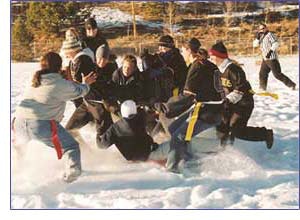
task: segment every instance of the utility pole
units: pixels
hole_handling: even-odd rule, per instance
[[[135,40],[137,35],[136,31],[136,27],[135,12],[134,5],[134,1],[131,1],[132,15],[133,29],[133,37]]]

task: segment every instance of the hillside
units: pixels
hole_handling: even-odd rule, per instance
[[[179,47],[182,41],[192,37],[196,37],[201,40],[204,47],[208,48],[217,40],[222,40],[226,42],[230,51],[235,54],[244,55],[255,55],[256,51],[252,47],[252,41],[258,23],[267,21],[271,31],[274,31],[281,41],[280,54],[293,54],[298,53],[298,14],[299,6],[291,3],[272,3],[266,11],[267,1],[265,4],[247,3],[235,3],[229,7],[221,2],[216,2],[208,3],[204,2],[174,3],[172,7],[169,4],[160,2],[135,2],[134,6],[136,15],[137,37],[134,39],[132,35],[132,25],[131,4],[128,2],[109,2],[105,3],[77,3],[66,8],[70,16],[62,18],[52,29],[46,27],[43,32],[41,28],[32,26],[37,22],[41,22],[41,19],[49,17],[52,14],[29,18],[34,19],[38,19],[30,23],[32,27],[28,30],[28,24],[18,25],[23,28],[19,32],[23,33],[29,31],[28,36],[32,38],[24,41],[24,34],[17,38],[13,34],[12,43],[12,54],[13,60],[18,60],[29,61],[35,59],[48,50],[52,50],[59,51],[64,36],[64,32],[69,26],[74,26],[78,29],[80,33],[84,33],[84,19],[90,16],[97,18],[98,25],[104,35],[110,43],[116,54],[132,53],[139,55],[143,47],[150,47],[150,50],[155,50],[155,44],[161,34],[170,34],[169,15],[172,14],[172,33]],[[15,16],[22,16],[30,11],[34,11],[30,5],[23,3],[21,11]],[[13,33],[18,31],[14,30],[16,22],[13,23]],[[64,3],[54,3],[59,5],[65,7]],[[231,6],[231,13],[226,12]],[[39,3],[35,3],[36,11]],[[50,32],[50,30],[59,30],[57,32]],[[61,11],[56,11],[58,16]]]

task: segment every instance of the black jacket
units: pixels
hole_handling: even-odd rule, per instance
[[[82,80],[82,78],[81,74],[86,75],[88,75],[90,72],[95,70],[95,65],[93,61],[90,56],[89,56],[84,53],[79,52],[81,53],[77,55],[76,55],[74,59],[70,63],[70,68],[71,74],[73,79],[79,82],[83,81]]]
[[[97,90],[99,99],[105,99],[112,95],[112,89],[110,85],[110,81],[111,83],[113,73],[118,69],[117,63],[114,61],[110,61],[105,67],[101,68],[100,69],[97,65],[95,70],[97,73],[97,79],[95,83],[93,84],[96,89]]]
[[[182,56],[178,48],[174,48],[169,51],[163,54],[160,54],[160,56],[165,64],[169,67],[174,71],[174,82],[175,86],[180,88],[181,90],[184,86],[187,74],[187,67],[183,57]]]
[[[140,112],[131,119],[123,118],[118,121],[114,124],[102,135],[101,140],[101,144],[105,147],[109,147],[114,143],[121,153],[127,160],[138,161],[143,161],[147,160],[150,153],[153,145],[155,145],[151,136],[146,133],[145,126],[144,114]]]
[[[245,72],[243,70],[241,67],[234,63],[231,63],[225,70],[223,74],[221,76],[222,83],[226,95],[233,91],[233,90],[237,90],[242,92],[247,95],[248,93],[249,95],[249,90],[251,90],[251,86],[249,82],[247,81]]]
[[[85,52],[79,52],[71,62],[70,60],[70,70],[73,80],[74,80],[81,83],[82,82],[82,78],[81,74],[86,75],[95,70],[95,65],[91,57],[84,53]],[[91,88],[89,93],[85,96],[88,97],[90,99],[96,99],[96,89],[94,83],[89,87]],[[82,102],[82,98],[80,98],[73,101],[75,102],[75,106],[78,107]]]
[[[209,61],[207,60],[200,61],[196,60],[195,62],[190,65],[184,89],[196,94],[197,101],[218,101],[222,100],[224,96],[224,92],[221,83],[221,77],[220,79],[221,74],[217,66]]]
[[[225,93],[225,95],[227,95],[234,90],[237,90],[244,93],[242,98],[240,101],[233,105],[234,106],[239,107],[246,108],[246,106],[253,106],[254,101],[253,100],[253,95],[250,91],[252,90],[250,83],[247,81],[245,73],[241,67],[234,63],[231,63],[225,70],[223,74],[221,75],[222,83]]]
[[[83,39],[83,43],[88,47],[94,52],[95,55],[96,53],[96,51],[99,46],[103,44],[107,44],[108,46],[108,43],[106,39],[101,35],[100,30],[98,30],[97,33],[98,34],[94,37],[87,37],[87,36]]]
[[[113,92],[112,96],[117,100],[121,101],[122,102],[129,99],[136,101],[134,102],[139,102],[143,100],[143,84],[141,76],[141,74],[138,69],[129,77],[127,78],[123,75],[122,71],[122,67],[121,67],[115,71],[112,76],[111,87]]]
[[[162,59],[159,54],[149,54],[147,50],[141,56],[143,70],[142,74],[144,79],[144,89],[145,99],[149,102],[166,102],[173,95],[174,83],[174,77],[173,70],[169,67],[166,64]]]

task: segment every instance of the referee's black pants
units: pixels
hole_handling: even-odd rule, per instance
[[[276,59],[272,60],[263,60],[261,66],[259,74],[260,89],[266,90],[267,86],[268,77],[269,75],[269,73],[271,70],[274,76],[274,77],[284,83],[287,87],[294,88],[295,88],[296,84],[289,78],[281,72],[281,69],[279,61]]]

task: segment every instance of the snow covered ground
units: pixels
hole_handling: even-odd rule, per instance
[[[94,16],[98,26],[102,28],[115,27],[123,27],[127,25],[132,25],[132,15],[124,12],[116,8],[102,7],[95,7],[91,12],[91,16]],[[162,23],[144,21],[141,16],[136,16],[136,24],[139,24],[147,26],[154,28],[160,28],[164,25],[160,24]]]
[[[102,7],[94,7],[91,12],[91,16],[94,17],[97,23],[98,27],[105,29],[119,27],[119,28],[126,27],[131,27],[132,25],[132,19],[133,19],[131,14],[124,12],[116,8]],[[143,20],[142,16],[136,15],[136,25],[140,25],[149,28],[153,30],[156,29],[160,29],[164,28],[167,24],[164,24],[160,22],[149,21]],[[179,31],[179,27],[178,25],[174,25],[173,24],[172,29],[175,33]]]
[[[270,8],[270,11],[275,12],[280,12],[283,16],[287,16],[289,15],[291,11],[299,9],[299,5],[281,5],[283,6],[279,6]],[[234,12],[227,16],[232,17],[237,17],[242,18],[249,15],[253,16],[257,16],[262,14],[265,13],[265,9],[262,9],[257,11],[251,12]],[[225,16],[225,14],[210,14],[209,13],[208,18],[221,18]]]
[[[96,149],[95,144],[95,133],[91,124],[81,129],[81,134],[89,145],[82,149],[83,175],[75,182],[71,184],[66,184],[61,181],[61,175],[64,165],[56,159],[55,151],[37,142],[31,142],[27,147],[27,152],[22,159],[16,160],[16,154],[12,149],[12,208],[17,209],[69,208],[88,209],[133,209],[137,208],[150,209],[176,209],[180,208],[195,209],[213,209],[217,208],[234,209],[299,209],[299,150],[298,146],[299,136],[299,90],[291,91],[270,74],[269,83],[270,91],[278,93],[280,97],[278,101],[265,97],[255,97],[256,106],[250,121],[250,125],[265,126],[274,129],[275,137],[275,144],[271,150],[267,150],[264,143],[248,142],[237,140],[235,145],[217,153],[205,154],[198,160],[199,166],[191,170],[187,170],[182,174],[169,173],[156,164],[148,163],[127,163],[114,148],[105,151]],[[26,83],[37,67],[37,63],[13,63],[12,68],[12,113],[20,100]],[[298,55],[280,58],[282,70],[299,85],[298,75],[299,71]],[[235,58],[241,62],[254,89],[258,88],[258,76],[259,66],[255,64],[257,58]],[[200,137],[193,142],[195,149],[202,149],[207,141]],[[72,103],[68,103],[63,125],[74,111]],[[217,141],[210,137],[211,143],[216,150]]]

